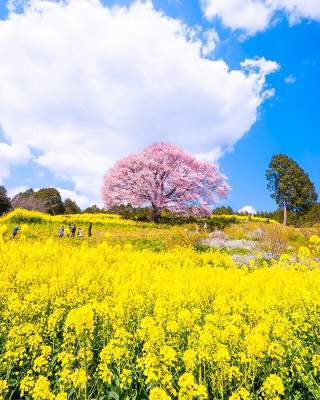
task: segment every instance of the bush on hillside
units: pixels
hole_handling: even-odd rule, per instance
[[[69,198],[67,198],[64,202],[63,204],[64,208],[64,213],[67,214],[77,214],[81,213],[81,209],[80,208],[75,201],[74,201]]]
[[[281,224],[276,224],[272,225],[261,227],[262,232],[260,240],[257,243],[258,249],[267,254],[272,258],[276,258],[285,252],[286,252],[290,240],[295,238],[296,235],[294,227],[288,227]]]
[[[50,221],[50,217],[45,214],[40,212],[17,208],[13,211],[6,215],[1,218],[1,221],[6,222],[17,224],[29,223],[34,224],[32,223],[38,224],[45,223]]]
[[[218,207],[213,210],[213,215],[234,215],[235,213],[233,209],[229,206],[221,206],[223,207]]]
[[[312,226],[316,224],[320,224],[320,203],[318,203],[314,205],[308,213],[301,217],[299,221],[302,226]]]

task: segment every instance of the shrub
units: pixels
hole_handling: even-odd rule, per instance
[[[257,243],[257,248],[264,252],[268,254],[272,257],[277,257],[287,250],[288,244],[294,233],[294,228],[286,227],[280,224],[273,224],[275,225],[264,226],[262,229],[261,239]]]
[[[16,208],[15,210],[2,217],[1,220],[3,222],[9,222],[17,224],[28,223],[34,223],[38,224],[45,223],[50,221],[50,217],[43,213],[35,211],[25,210],[27,209]]]

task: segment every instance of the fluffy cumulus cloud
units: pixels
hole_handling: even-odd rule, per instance
[[[20,193],[24,192],[30,188],[24,185],[20,185],[15,187],[9,188],[7,192],[9,197],[12,198],[16,195]]]
[[[77,203],[81,209],[83,209],[91,205],[92,205],[89,198],[87,196],[83,195],[71,190],[61,189],[63,188],[57,188],[59,191],[61,195],[63,201],[67,199],[67,198],[71,199]],[[103,205],[99,203],[98,205]]]
[[[0,185],[4,179],[8,177],[10,173],[10,167],[12,166],[21,165],[25,164],[29,160],[31,156],[28,147],[21,145],[17,143],[10,145],[6,143],[0,143]]]
[[[11,149],[25,151],[24,157],[31,153],[33,162],[71,183],[75,192],[91,199],[98,199],[102,175],[115,160],[154,142],[172,142],[206,159],[214,159],[236,143],[255,123],[259,107],[273,92],[266,88],[266,75],[277,70],[277,64],[263,59],[246,61],[236,70],[231,70],[224,61],[205,57],[214,50],[218,38],[214,31],[201,32],[155,10],[151,3],[134,2],[130,7],[105,7],[97,0],[74,0],[62,1],[30,0],[26,3],[20,1],[16,11],[17,1],[11,1],[9,18],[0,22],[0,123]],[[3,177],[8,176],[8,166],[17,162],[13,155],[4,162]]]
[[[316,20],[320,20],[320,0],[200,0],[206,17],[211,20],[216,17],[220,17],[224,25],[234,30],[239,29],[244,31],[250,35],[260,31],[264,31],[274,20],[278,11],[286,16],[291,24],[296,23],[303,19]]]

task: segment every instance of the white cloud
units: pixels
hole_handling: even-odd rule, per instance
[[[14,187],[8,189],[8,195],[11,199],[12,198],[16,195],[20,193],[24,192],[29,189],[30,189],[29,187],[23,185]]]
[[[252,206],[248,205],[243,207],[237,212],[242,213],[246,213],[252,215],[257,214],[257,210]]]
[[[91,201],[85,196],[78,193],[74,191],[60,188],[56,188],[60,191],[61,197],[63,201],[67,199],[68,198],[74,201],[78,204],[81,209],[83,209],[91,205],[92,205]]]
[[[205,41],[202,47],[202,52],[203,56],[207,56],[213,53],[215,49],[217,44],[219,41],[219,37],[217,33],[214,29],[211,29],[204,32],[204,37]]]
[[[216,162],[223,156],[223,152],[221,148],[222,147],[216,147],[212,150],[204,153],[200,153],[195,156],[199,159],[199,160],[211,162]]]
[[[96,0],[73,0],[58,3],[44,0],[30,0],[23,13],[11,12],[8,19],[0,22],[0,79],[2,87],[0,93],[0,122],[7,138],[13,145],[31,149],[34,162],[73,184],[76,192],[95,201],[100,197],[100,187],[103,174],[113,161],[154,142],[172,142],[196,154],[221,154],[235,144],[255,123],[259,107],[271,91],[265,89],[265,76],[277,69],[277,64],[262,59],[245,62],[239,70],[231,70],[223,60],[208,60],[203,55],[213,50],[216,38],[213,31],[206,35],[156,11],[150,3],[135,3],[129,8],[108,8]],[[199,37],[205,37],[202,43]]]
[[[292,75],[288,75],[285,79],[285,83],[289,84],[290,85],[295,83],[296,82],[296,78]]]
[[[267,75],[274,72],[274,71],[278,70],[279,66],[276,62],[267,60],[264,58],[258,58],[256,59],[247,59],[241,63],[242,68],[250,72],[254,72],[259,76],[262,81],[263,82],[258,82],[259,85],[263,84],[266,76]]]
[[[210,20],[216,17],[220,17],[224,25],[234,30],[239,29],[245,31],[247,34],[252,35],[260,31],[266,30],[274,20],[277,12],[281,12],[288,17],[290,24],[298,23],[301,19],[320,20],[320,0],[200,0],[205,14],[206,18]]]
[[[30,158],[30,153],[29,149],[25,146],[19,144],[15,144],[11,145],[4,143],[0,143],[0,183],[2,183],[4,179],[8,177],[10,173],[10,167],[25,164]]]

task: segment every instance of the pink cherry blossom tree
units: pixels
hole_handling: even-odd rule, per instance
[[[217,199],[225,197],[229,190],[225,176],[221,174],[217,166],[208,162],[199,161],[193,156],[171,144],[153,144],[140,153],[129,156],[116,162],[114,166],[105,174],[102,190],[103,199],[107,208],[124,204],[130,204],[135,207],[152,206],[154,221],[158,222],[162,211],[166,209],[179,214],[185,215],[206,216],[210,214]]]

